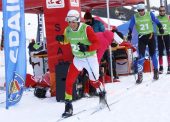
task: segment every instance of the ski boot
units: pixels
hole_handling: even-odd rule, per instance
[[[170,74],[170,66],[168,66],[167,73],[168,74]]]
[[[113,77],[113,82],[120,82],[119,77],[115,69],[113,69],[113,73],[114,79]]]
[[[163,66],[160,66],[159,69],[159,74],[163,74]]]
[[[63,114],[62,115],[63,118],[66,118],[72,116],[73,112],[73,108],[72,103],[70,100],[66,100],[65,103],[65,110]]]
[[[158,69],[154,69],[154,74],[153,78],[154,80],[158,80],[159,78],[159,76]]]
[[[102,107],[106,106],[106,91],[105,90],[100,92],[99,93],[99,100],[100,108],[104,108]]]
[[[119,76],[117,75],[113,77],[115,78],[113,79],[119,79]]]
[[[144,73],[140,72],[138,74],[138,79],[136,80],[136,84],[138,84],[142,83],[143,78],[143,74]]]
[[[115,69],[114,68],[113,73],[114,79],[119,79],[119,77]]]

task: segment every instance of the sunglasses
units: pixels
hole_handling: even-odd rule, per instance
[[[68,21],[69,24],[73,23],[77,23],[73,21]]]
[[[165,12],[165,10],[159,10],[159,12]]]
[[[140,9],[136,11],[140,12],[143,12],[145,10],[143,9]]]

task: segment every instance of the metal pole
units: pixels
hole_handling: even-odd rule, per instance
[[[110,15],[109,4],[109,0],[106,0],[107,4],[107,13],[108,25],[108,30],[112,29],[110,27],[110,22],[109,18],[110,20]]]
[[[160,0],[160,6],[164,6],[164,2],[165,4],[164,0]]]
[[[169,15],[168,6],[167,0],[164,0],[164,5],[166,10],[166,14],[167,12]]]
[[[146,0],[147,4],[147,10],[150,11],[150,1],[148,0]]]
[[[112,60],[112,49],[110,45],[109,46],[110,60],[110,68],[111,72],[110,70],[111,76],[111,81],[113,84],[113,73]],[[110,20],[109,22],[110,17],[109,4],[109,0],[106,0],[107,6],[107,12],[108,26],[108,30],[111,30],[110,25]]]

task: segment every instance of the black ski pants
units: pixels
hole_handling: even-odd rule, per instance
[[[154,34],[150,33],[152,34],[143,35],[139,35],[138,37],[138,41],[139,39],[138,43],[139,57],[144,57],[145,55],[146,46],[148,45],[149,51],[150,56],[152,57],[155,53],[156,49],[155,51],[156,47],[156,43],[154,38]]]
[[[159,56],[163,56],[163,52],[165,48],[166,50],[167,57],[168,56],[170,56],[170,35],[169,34],[167,35],[161,35],[157,36],[158,42],[158,46]]]

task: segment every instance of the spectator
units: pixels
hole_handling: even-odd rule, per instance
[[[110,42],[108,46],[111,44],[112,49],[114,49],[112,48],[116,49],[114,51],[112,50],[112,66],[113,68],[112,67],[113,71],[113,75],[115,80],[118,79],[119,79],[119,77],[116,71],[116,61],[114,55],[115,52],[119,44],[119,43],[123,43],[121,42],[117,43],[113,42],[116,41],[114,38],[114,41],[113,39],[111,43]],[[109,56],[110,58],[109,50],[106,50],[103,56],[102,61],[105,61],[105,59],[108,63],[109,65],[110,63],[110,61]],[[115,34],[121,38],[122,40],[124,38],[122,33],[118,31],[116,27],[114,27],[113,26],[112,31],[114,34],[115,37]],[[110,64],[108,67],[108,69],[106,73],[108,75],[112,74],[111,73],[111,71]]]
[[[98,20],[95,20],[92,16],[90,12],[86,12],[84,15],[84,19],[86,24],[91,26],[93,28],[94,32],[104,32],[105,31],[105,27],[104,27],[103,23]]]
[[[29,52],[29,63],[32,64],[31,56],[31,52],[34,51],[36,51],[34,47],[35,41],[36,40],[32,39],[28,46]]]
[[[34,47],[35,41],[36,40],[32,39],[28,46],[29,52],[36,51],[36,49]]]

